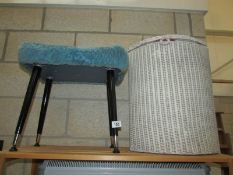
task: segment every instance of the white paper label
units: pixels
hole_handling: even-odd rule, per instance
[[[122,127],[121,121],[112,121],[112,128],[121,128],[121,125]]]

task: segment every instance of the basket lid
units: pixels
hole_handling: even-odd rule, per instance
[[[185,35],[179,35],[175,34],[173,35],[167,35],[157,36],[145,39],[133,45],[128,48],[128,52],[133,51],[131,50],[137,49],[137,48],[150,43],[162,41],[166,41],[166,42],[179,40],[180,41],[188,41],[193,42],[206,46],[206,42],[203,41],[199,39]]]

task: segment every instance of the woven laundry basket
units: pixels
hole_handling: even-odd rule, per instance
[[[172,154],[212,154],[220,152],[213,99],[210,69],[208,54],[208,49],[203,41],[191,37],[179,35],[166,35],[147,39],[129,48],[129,85],[130,107],[130,151]]]

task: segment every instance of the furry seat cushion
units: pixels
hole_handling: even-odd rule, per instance
[[[70,66],[84,66],[96,68],[113,69],[119,70],[117,74],[121,80],[128,68],[128,55],[124,48],[120,46],[107,47],[91,48],[80,48],[68,46],[53,45],[34,43],[23,43],[19,50],[19,61],[21,65],[32,65],[36,64],[52,66],[52,65],[56,66],[60,66],[65,65],[66,69]]]

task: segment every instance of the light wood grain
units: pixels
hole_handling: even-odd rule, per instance
[[[233,175],[233,159],[232,159],[228,162],[229,174],[232,175]]]
[[[213,78],[212,83],[220,83],[233,84],[233,80],[228,80],[218,79],[214,79]]]
[[[60,160],[84,160],[107,161],[129,161],[152,162],[191,162],[214,163],[225,163],[228,165],[232,175],[233,175],[233,157],[228,155],[219,154],[209,155],[194,155],[196,156],[190,155],[191,156],[183,155],[166,155],[147,153],[130,152],[128,148],[121,148],[121,154],[114,154],[110,148],[98,147],[82,147],[60,146],[46,146],[36,147],[30,146],[32,147],[23,147],[19,148],[17,152],[4,151],[0,152],[0,156],[2,163],[0,164],[4,164],[4,158],[11,159],[22,159],[43,160],[47,160],[51,159]],[[36,163],[34,168],[36,170]]]
[[[0,154],[2,156],[9,158],[14,158],[37,159],[52,159],[75,160],[103,160],[126,161],[134,161],[167,162],[217,162],[215,163],[222,162],[227,162],[233,159],[232,156],[220,154],[208,155],[197,155],[193,156],[181,155],[164,155],[158,154],[144,153],[132,152],[127,149],[129,148],[121,148],[121,154],[114,154],[110,148],[98,147],[87,147],[53,146],[42,146],[40,147],[25,147],[19,148],[17,152],[3,151]]]
[[[4,156],[1,155],[0,158],[0,175],[4,174],[3,173],[5,160],[6,160]]]
[[[38,169],[39,165],[42,161],[43,160],[39,161],[34,159],[32,160],[31,171],[31,175],[38,175]]]

